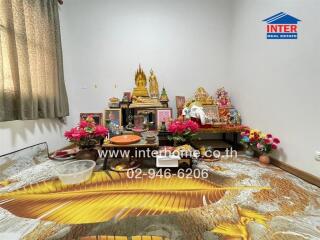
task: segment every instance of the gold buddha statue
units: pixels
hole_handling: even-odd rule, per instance
[[[216,103],[213,97],[209,96],[209,95],[203,87],[200,87],[196,90],[195,95],[195,99],[196,101],[201,103],[203,105],[215,105]]]
[[[135,75],[135,82],[136,86],[133,91],[133,97],[149,97],[148,91],[146,85],[147,87],[147,83],[146,76],[140,65]]]
[[[149,89],[150,97],[154,99],[158,99],[159,97],[159,90],[157,78],[154,73],[152,69],[150,70],[149,85]]]

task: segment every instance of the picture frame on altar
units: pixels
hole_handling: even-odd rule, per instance
[[[220,117],[218,105],[205,105],[204,107],[203,105],[203,110],[206,116],[207,117],[208,117],[206,124],[213,124],[213,122],[218,122],[220,121]]]
[[[124,102],[131,102],[132,101],[132,97],[131,92],[124,92],[123,95],[123,100],[127,100]]]
[[[183,109],[185,104],[186,100],[185,96],[178,96],[174,97],[176,98],[176,108],[179,109]]]
[[[134,118],[134,128],[139,129],[144,129],[145,125],[144,127],[144,121],[145,119],[143,115],[135,115]]]
[[[157,130],[157,120],[156,122],[157,116],[157,109],[147,108],[142,108],[144,109],[137,109],[135,114],[138,115],[143,115],[144,117],[144,123],[147,123],[149,128],[149,130]]]
[[[169,122],[172,118],[172,109],[170,108],[164,108],[160,109],[157,109],[157,128],[160,129],[163,121],[164,122],[165,122],[166,127],[168,128],[169,124]]]
[[[103,113],[80,113],[80,120],[85,120],[88,116],[92,115],[92,116],[94,120],[97,125],[102,125],[103,117]]]
[[[104,115],[105,122],[109,121],[109,124],[112,123],[119,126],[122,126],[122,112],[120,108],[115,108],[113,109],[106,109]]]

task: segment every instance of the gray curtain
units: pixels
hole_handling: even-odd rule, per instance
[[[57,0],[0,0],[0,121],[21,120],[45,118],[59,118],[69,115],[69,111],[68,100],[64,80],[60,30]]]

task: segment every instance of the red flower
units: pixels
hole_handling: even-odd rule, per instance
[[[272,144],[271,146],[273,150],[274,148],[274,150],[277,149],[277,145],[276,144]]]
[[[176,133],[177,131],[177,124],[173,123],[169,125],[168,130],[168,131],[172,133]]]
[[[168,130],[170,132],[176,134],[183,134],[188,131],[189,131],[192,133],[196,132],[197,131],[199,127],[197,123],[191,120],[190,120],[183,122],[184,121],[175,120],[169,125]]]
[[[247,135],[251,134],[250,133],[250,130],[247,129],[247,131],[246,129],[244,133]]]
[[[183,125],[185,124],[180,124],[182,123],[178,124],[177,125],[177,133],[182,134],[183,134],[186,129],[187,128]]]
[[[277,138],[274,138],[273,141],[275,144],[279,144],[280,142],[281,141]]]
[[[106,136],[108,132],[107,128],[105,128],[105,127],[101,125],[97,125],[95,128],[94,135],[97,136],[105,137]]]
[[[81,120],[80,124],[79,125],[80,128],[86,128],[88,126],[88,122],[85,120]]]
[[[266,144],[270,144],[271,142],[269,138],[265,138],[267,139],[264,139],[264,141]]]
[[[266,137],[268,138],[272,138],[272,134],[267,134]]]
[[[189,129],[192,133],[193,131],[193,133],[197,131],[199,127],[197,123],[191,120],[189,120],[184,123],[186,129]]]
[[[87,134],[84,130],[80,128],[81,129],[77,128],[73,128],[69,131],[66,131],[64,135],[65,135],[65,137],[71,141],[80,141],[82,137],[86,137],[87,135]]]

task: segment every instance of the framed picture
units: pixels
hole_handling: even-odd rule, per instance
[[[148,124],[149,128],[149,130],[156,130],[157,128],[156,119],[157,113],[157,109],[136,109],[136,115],[143,115],[144,117],[144,122]]]
[[[139,129],[144,129],[144,121],[145,119],[143,115],[135,115],[134,118],[134,128]]]
[[[92,115],[94,120],[96,124],[101,125],[103,120],[103,113],[80,113],[80,120],[84,120],[90,115]]]
[[[219,110],[218,106],[216,105],[205,105],[204,107],[203,105],[203,110],[206,115],[207,119],[206,117],[206,124],[213,124],[213,122],[218,122],[220,121]]]
[[[105,112],[105,122],[109,121],[111,123],[115,124],[119,126],[122,126],[122,115],[121,110],[120,108],[117,108],[113,109],[106,109]]]
[[[162,109],[157,109],[157,128],[160,129],[161,127],[162,122],[165,122],[167,129],[168,127],[170,119],[171,121],[172,115],[172,109],[170,108],[166,108]]]
[[[186,98],[183,96],[176,96],[176,108],[179,109],[183,109],[186,101]]]
[[[129,101],[127,102],[131,102],[131,92],[124,92],[124,97]]]

